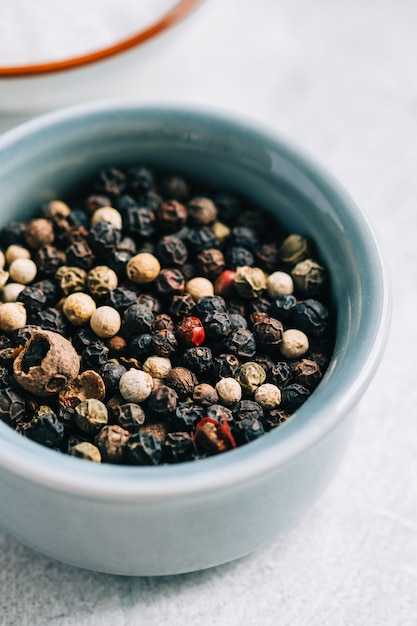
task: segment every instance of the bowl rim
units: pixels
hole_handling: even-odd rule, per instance
[[[15,78],[34,77],[47,74],[52,74],[82,67],[96,63],[115,56],[141,45],[163,33],[181,21],[193,11],[204,0],[179,0],[176,4],[150,25],[138,31],[133,35],[122,39],[111,45],[96,49],[91,52],[66,58],[58,61],[48,61],[31,64],[21,65],[0,66],[0,78]]]
[[[337,394],[332,393],[331,385],[321,384],[307,402],[283,425],[248,445],[202,460],[166,466],[144,467],[88,463],[82,460],[57,453],[18,435],[6,424],[0,423],[0,437],[1,443],[0,468],[21,478],[57,491],[98,500],[132,500],[151,501],[190,496],[203,496],[219,490],[230,489],[242,481],[257,481],[266,473],[278,470],[296,459],[330,433],[349,413],[360,399],[375,374],[385,348],[391,317],[388,271],[381,250],[366,217],[340,184],[313,158],[309,156],[292,141],[256,120],[212,108],[208,109],[186,105],[149,104],[111,100],[67,107],[32,119],[0,136],[0,152],[53,127],[90,117],[120,114],[164,116],[179,115],[195,121],[210,121],[228,126],[232,133],[250,134],[267,146],[278,150],[291,160],[321,188],[328,188],[337,198],[355,231],[355,255],[361,257],[368,273],[367,280],[374,290],[369,302],[372,325],[367,317],[367,331],[372,334],[370,343],[358,346],[352,357],[355,366]]]

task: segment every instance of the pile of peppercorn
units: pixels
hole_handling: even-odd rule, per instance
[[[271,216],[238,194],[206,188],[182,176],[159,172],[143,165],[126,168],[108,167],[98,172],[85,195],[65,201],[54,200],[42,205],[32,220],[8,223],[0,232],[0,418],[20,434],[55,450],[92,461],[144,465],[173,463],[198,459],[244,445],[283,423],[309,396],[321,380],[333,352],[334,321],[329,314],[328,279],[310,240],[302,235],[284,232]]]

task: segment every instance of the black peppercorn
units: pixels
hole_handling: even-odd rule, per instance
[[[213,363],[212,351],[207,347],[200,346],[196,347],[193,347],[186,350],[183,356],[183,363],[185,367],[196,373],[197,376],[208,375]]]
[[[164,199],[176,200],[180,202],[185,202],[188,198],[190,192],[189,187],[187,181],[183,178],[175,174],[170,174],[162,180],[159,188],[160,192]]]
[[[185,290],[185,278],[179,269],[175,268],[161,269],[158,277],[155,282],[155,289],[158,296],[165,299],[170,299],[174,296],[179,295],[183,295]]]
[[[145,333],[151,331],[154,320],[154,314],[145,304],[133,304],[125,309],[123,320],[124,324],[129,331],[136,334]]]
[[[67,218],[67,222],[69,226],[80,226],[86,228],[89,226],[90,221],[89,217],[84,210],[80,209],[75,209],[70,212]],[[106,204],[102,206],[107,206]]]
[[[104,257],[113,251],[120,241],[121,239],[121,231],[108,222],[100,221],[93,225],[90,230],[88,237],[88,242],[94,254],[100,257]]]
[[[278,297],[270,304],[268,312],[271,316],[276,318],[280,320],[284,324],[288,322],[291,318],[293,312],[297,303],[297,299],[292,295],[283,295]]]
[[[121,312],[122,312],[130,306],[136,303],[136,293],[132,290],[125,287],[121,286],[108,291],[103,301],[103,305],[112,307]]]
[[[220,296],[214,295],[216,296],[204,296],[198,300],[193,310],[193,314],[197,317],[204,323],[207,316],[215,312],[226,312],[226,304],[224,299]]]
[[[92,369],[96,371],[100,370],[104,366],[107,361],[109,349],[101,342],[97,341],[90,344],[83,349],[82,353],[82,366],[84,370],[88,369]]]
[[[202,383],[194,386],[193,397],[193,401],[198,404],[204,407],[207,407],[211,405],[216,404],[219,400],[218,394],[215,388],[211,385],[207,383]]]
[[[236,270],[238,267],[245,266],[254,266],[255,261],[253,253],[249,249],[239,246],[232,246],[226,250],[224,258],[227,267],[232,270]]]
[[[144,360],[151,354],[152,342],[153,338],[151,333],[143,333],[142,334],[134,335],[129,341],[127,345],[127,352],[128,356],[136,358],[140,360]]]
[[[6,366],[0,365],[0,387],[3,388],[9,387],[12,381],[11,374]]]
[[[212,371],[213,379],[217,381],[221,378],[225,378],[234,377],[240,364],[240,363],[236,356],[232,354],[223,353],[215,357],[213,361]]]
[[[86,271],[91,269],[95,260],[93,252],[88,244],[85,240],[82,239],[73,243],[66,249],[65,253],[66,257],[66,261],[69,266],[73,266],[78,267]]]
[[[177,407],[178,400],[178,396],[174,389],[166,385],[162,384],[152,391],[147,401],[147,409],[152,418],[161,419],[165,420],[173,415]]]
[[[158,224],[162,230],[172,233],[178,231],[185,223],[187,219],[187,208],[177,200],[173,199],[169,199],[162,202],[158,208],[157,215]]]
[[[292,312],[292,324],[298,329],[303,331],[308,334],[319,335],[325,331],[327,327],[329,319],[329,312],[325,305],[317,300],[309,298],[296,304]]]
[[[115,196],[119,195],[124,191],[126,184],[126,175],[120,170],[113,167],[102,168],[98,174],[95,181],[95,187],[100,194]]]
[[[61,311],[53,307],[49,307],[32,314],[31,320],[36,326],[40,326],[41,328],[58,333],[64,336],[67,336],[69,327],[68,322],[66,318]]]
[[[246,248],[252,251],[258,248],[259,243],[259,239],[258,235],[252,228],[245,226],[236,226],[232,228],[230,236],[228,240],[228,245]]]
[[[11,244],[24,245],[25,243],[25,235],[26,227],[25,223],[16,221],[12,221],[7,224],[1,228],[0,233],[0,245],[6,250]]]
[[[310,390],[314,389],[318,384],[322,377],[322,373],[318,363],[310,359],[304,358],[294,364],[292,368],[293,376],[293,381],[305,387]]]
[[[163,446],[163,461],[170,463],[177,463],[193,459],[195,452],[192,436],[187,432],[175,432],[167,434]]]
[[[145,413],[143,408],[139,404],[131,402],[117,405],[113,411],[117,425],[133,434],[139,431],[140,427],[145,423]]]
[[[229,423],[233,420],[233,415],[232,410],[228,408],[221,404],[216,403],[209,406],[206,410],[206,416],[220,423],[225,421]]]
[[[172,317],[178,321],[184,317],[188,317],[191,312],[194,309],[195,303],[194,299],[188,294],[183,294],[185,295],[174,296],[171,303],[169,308],[169,312],[172,316]]]
[[[254,356],[256,352],[256,342],[253,333],[247,329],[238,329],[231,332],[226,341],[226,346],[229,352],[240,358],[250,358]]]
[[[127,181],[126,179],[127,188],[136,194],[141,194],[150,190],[154,185],[154,177],[152,171],[148,166],[140,166],[132,167],[128,168],[127,173]]]
[[[164,329],[156,331],[152,334],[151,353],[160,356],[165,357],[169,357],[175,353],[178,347],[178,343],[175,335],[173,331],[169,329]]]
[[[186,262],[188,255],[187,249],[183,241],[178,237],[174,235],[167,235],[160,239],[156,247],[156,255],[163,266],[181,266]]]
[[[165,313],[160,313],[162,314],[157,315],[152,326],[152,331],[165,330],[163,329],[174,330],[174,323],[172,319],[169,315]]]
[[[106,395],[111,396],[117,393],[119,389],[119,382],[122,375],[126,372],[126,368],[122,365],[118,363],[109,361],[100,369],[99,373],[104,383],[106,390]]]
[[[130,435],[129,431],[126,430],[117,425],[107,425],[109,426],[104,426],[96,436],[94,442],[100,451],[102,460],[109,463],[122,463],[126,456],[126,450]]]
[[[231,325],[231,330],[233,331],[239,329],[246,329],[248,328],[248,324],[246,318],[241,315],[234,313],[229,315],[229,317]]]
[[[292,370],[290,366],[286,361],[277,361],[271,371],[270,382],[280,388],[284,387],[292,382]]]
[[[32,313],[38,311],[45,307],[47,302],[47,296],[42,290],[38,288],[33,285],[28,285],[18,294],[17,301],[23,303],[28,313]]]
[[[162,455],[162,445],[160,439],[151,433],[139,431],[131,436],[127,443],[127,462],[133,465],[157,465],[160,463]]]
[[[282,340],[284,328],[280,321],[271,317],[266,317],[253,325],[252,330],[258,348],[271,353],[275,353],[279,344]]]
[[[153,210],[145,206],[132,205],[128,207],[126,211],[123,215],[123,224],[125,231],[142,239],[146,239],[152,237],[156,231],[156,218]]]
[[[208,226],[203,226],[198,228],[190,228],[185,237],[185,242],[191,253],[197,255],[204,250],[218,247],[218,241],[212,228]]]
[[[235,440],[238,445],[243,445],[252,441],[263,435],[265,431],[262,422],[254,417],[250,416],[235,422],[230,427]]]
[[[265,243],[256,248],[255,253],[256,265],[265,271],[269,274],[273,273],[278,267],[279,263],[279,246],[274,242],[272,243]]]
[[[280,408],[276,408],[269,411],[265,414],[262,422],[265,430],[267,432],[281,425],[290,418],[290,414]]]
[[[219,249],[214,248],[204,250],[198,255],[197,260],[199,269],[202,275],[212,280],[216,279],[223,271],[226,267],[224,255]]]
[[[217,208],[212,200],[206,197],[194,197],[187,203],[188,217],[191,223],[197,225],[204,225],[211,224],[217,219]]]
[[[57,449],[61,446],[64,438],[65,432],[64,424],[57,418],[56,414],[51,411],[37,416],[30,422],[30,427],[25,430],[25,435],[32,440],[50,448]]]
[[[195,373],[186,368],[182,367],[173,367],[165,378],[165,383],[176,391],[179,398],[184,399],[192,396],[194,388],[198,383]]]
[[[179,403],[174,414],[170,417],[172,426],[175,430],[190,432],[194,430],[196,424],[204,417],[205,413],[204,408],[195,404],[187,402],[188,403]]]
[[[38,271],[46,275],[54,274],[59,267],[65,263],[65,257],[64,253],[54,246],[50,245],[40,246],[35,255],[34,259],[38,268]]]
[[[307,388],[299,384],[295,383],[291,383],[282,389],[281,402],[280,408],[284,410],[289,413],[293,413],[295,411],[309,398],[310,392]]]
[[[215,195],[214,200],[218,210],[219,219],[229,224],[234,222],[241,210],[241,206],[240,201],[235,195],[225,192],[220,193]]]
[[[5,423],[10,424],[25,417],[26,405],[24,397],[16,390],[12,387],[7,387],[0,390],[0,417]]]

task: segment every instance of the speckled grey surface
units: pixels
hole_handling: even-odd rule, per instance
[[[143,68],[143,101],[155,99],[210,105],[248,115],[286,134],[319,159],[347,188],[369,218],[387,255],[393,281],[394,315],[391,336],[383,363],[363,400],[353,440],[335,480],[315,507],[289,534],[242,560],[204,572],[165,578],[123,578],[86,572],[44,558],[0,532],[0,625],[11,626],[64,626],[209,625],[384,626],[416,626],[417,618],[417,444],[415,364],[417,292],[416,200],[417,196],[417,76],[415,69],[417,4],[412,0],[315,0],[257,0],[207,0],[191,18],[172,52]],[[2,129],[14,121],[0,118]]]

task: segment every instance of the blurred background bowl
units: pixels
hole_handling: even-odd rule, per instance
[[[350,437],[355,411],[379,364],[385,346],[389,324],[389,300],[386,275],[381,254],[365,218],[343,189],[316,164],[287,142],[248,121],[212,111],[112,102],[77,106],[45,115],[5,134],[0,139],[0,175],[2,195],[2,223],[30,215],[41,202],[66,195],[99,168],[111,164],[144,163],[167,168],[243,194],[276,216],[288,230],[303,233],[314,240],[329,271],[337,322],[336,349],[328,370],[316,391],[287,423],[248,445],[199,462],[159,467],[137,467],[98,465],[62,455],[18,435],[4,423],[0,423],[0,526],[23,542],[52,557],[92,570],[129,575],[154,575],[180,573],[210,567],[248,554],[292,526],[312,505],[335,474]]]
[[[159,14],[158,5],[152,9],[152,1],[148,2],[148,11],[154,11],[155,19],[147,21],[146,25],[135,32],[132,31],[132,20],[128,19],[129,11],[134,14],[128,3],[115,3],[116,7],[124,9],[123,28],[119,27],[119,32],[125,31],[130,35],[110,43],[105,47],[97,47],[94,42],[100,34],[100,27],[92,28],[87,32],[77,30],[75,22],[72,26],[78,35],[77,49],[84,51],[76,56],[62,58],[65,43],[60,48],[58,32],[53,37],[53,49],[48,51],[49,58],[17,64],[8,63],[0,56],[0,132],[35,115],[64,106],[109,97],[134,98],[145,93],[149,69],[160,59],[166,59],[182,32],[188,26],[188,19],[196,8],[202,4],[202,0],[172,0],[167,11]],[[72,27],[62,19],[62,7],[52,5],[50,12],[41,17],[45,29],[67,29]],[[24,36],[29,26],[19,27],[14,23],[6,24],[3,16],[3,26],[17,38],[22,37],[21,45],[27,48],[25,54],[30,58],[30,43]],[[31,35],[36,48],[36,37],[42,38],[42,31]],[[30,19],[23,10],[18,16],[20,20]],[[108,3],[100,9],[110,12]],[[71,12],[72,19],[78,19],[77,15]],[[9,12],[13,17],[17,11]],[[42,5],[47,8],[48,3]]]

